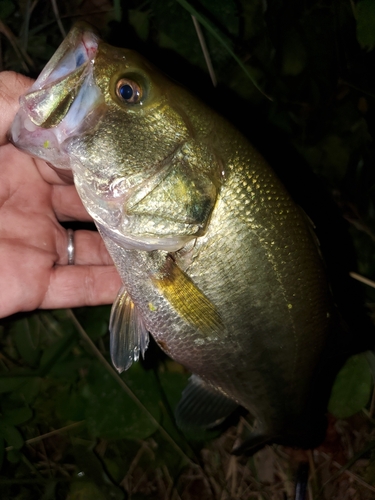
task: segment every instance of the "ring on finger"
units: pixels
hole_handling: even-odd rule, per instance
[[[68,259],[68,265],[73,265],[74,263],[75,254],[74,239],[74,231],[71,229],[67,229],[68,241],[67,249]]]

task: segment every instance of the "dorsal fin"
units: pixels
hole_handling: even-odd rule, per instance
[[[127,291],[122,287],[119,292],[115,301],[112,307],[109,326],[110,334],[110,351],[112,362],[116,369],[120,373],[128,369],[134,361],[138,361],[140,352],[143,358],[149,342],[149,334],[137,309]]]

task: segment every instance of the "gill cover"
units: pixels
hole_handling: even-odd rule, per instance
[[[123,204],[118,213],[118,223],[114,225],[108,224],[108,219],[103,218],[100,213],[96,212],[96,220],[102,234],[112,239],[125,248],[151,251],[156,250],[176,251],[182,248],[191,240],[204,234],[217,198],[220,186],[219,175],[211,175],[201,167],[202,163],[197,162],[196,150],[202,151],[202,146],[198,147],[193,140],[177,149],[160,170],[133,187],[125,194]],[[206,154],[210,161],[210,165],[218,165],[214,170],[215,174],[219,171],[219,163],[211,152],[207,150]]]

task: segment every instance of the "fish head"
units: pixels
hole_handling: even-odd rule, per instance
[[[195,129],[189,116],[191,108],[198,107],[192,96],[168,79],[143,57],[131,50],[113,47],[103,42],[88,24],[80,23],[74,26],[34,84],[20,100],[20,108],[10,130],[10,139],[18,148],[46,161],[56,168],[72,170],[76,187],[86,208],[95,221],[100,231],[126,248],[135,248],[149,251],[159,249],[174,251],[205,232],[220,186],[221,168],[215,154],[201,142],[197,143]]]

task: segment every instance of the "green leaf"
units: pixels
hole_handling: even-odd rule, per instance
[[[55,363],[49,372],[51,376],[64,379],[67,382],[74,383],[79,376],[79,371],[85,368],[85,363],[86,361],[79,357],[73,357],[70,351],[61,359]]]
[[[174,411],[179,401],[180,401],[182,392],[185,388],[187,384],[190,375],[184,373],[168,372],[163,372],[159,374],[159,379],[162,386],[171,409]]]
[[[152,434],[157,428],[146,413],[127,395],[121,387],[108,372],[105,368],[98,364],[93,364],[89,371],[88,384],[83,388],[82,393],[86,400],[86,409],[85,414],[88,428],[94,436],[110,439],[126,438],[131,439],[144,439]],[[160,413],[158,393],[153,374],[142,369],[139,365],[135,364],[123,377],[129,387],[137,396],[157,420],[160,418]]]
[[[117,21],[120,21],[122,17],[122,13],[121,2],[120,0],[114,0],[113,3],[114,8],[113,9],[112,18]]]
[[[122,500],[124,497],[124,493],[111,479],[108,475],[101,461],[96,454],[96,453],[87,447],[81,444],[76,444],[73,449],[72,452],[76,460],[76,463],[80,472],[80,476],[85,478],[87,480],[93,481],[103,494],[105,498],[110,498],[114,500]]]
[[[149,34],[150,16],[149,12],[145,12],[138,10],[129,10],[128,14],[129,16],[129,22],[133,27],[136,33],[141,40],[146,41]]]
[[[15,391],[19,389],[31,379],[28,377],[20,377],[14,376],[16,377],[0,377],[0,394],[3,393],[7,393]]]
[[[108,332],[108,327],[111,308],[110,306],[99,306],[94,308],[84,308],[76,310],[75,313],[77,318],[86,332],[90,337],[94,341],[103,336]]]
[[[368,363],[364,354],[360,354],[351,357],[340,371],[334,383],[328,407],[328,410],[335,416],[339,418],[347,418],[363,409],[368,402],[371,395],[372,387],[372,378]]]
[[[0,437],[0,469],[1,469],[4,457],[5,450],[5,446],[3,437]]]
[[[11,328],[11,333],[14,339],[18,352],[28,365],[33,366],[36,364],[40,354],[40,350],[38,348],[39,332],[40,323],[36,315],[31,317],[23,318],[14,322]]]
[[[31,418],[33,414],[32,410],[28,407],[19,408],[5,411],[4,412],[1,419],[3,423],[11,425],[19,425],[27,421]]]
[[[357,5],[356,9],[357,31],[357,39],[362,48],[370,50],[374,49],[375,43],[375,2],[372,0],[360,0]]]
[[[8,445],[14,447],[12,448],[18,449],[22,447],[24,443],[24,441],[19,431],[13,426],[3,422],[0,419],[0,435],[3,436]]]
[[[336,176],[343,175],[347,167],[348,163],[350,159],[350,153],[347,142],[343,138],[335,134],[327,135],[321,147],[323,155],[322,164],[324,161],[324,166],[330,165],[331,172],[335,172]]]
[[[41,388],[42,380],[40,377],[30,377],[19,386],[15,392],[17,392],[25,403],[31,404],[37,396]]]
[[[264,4],[260,1],[256,1],[240,0],[241,8],[241,23],[243,23],[244,39],[250,39],[256,36],[262,37],[262,41],[264,44],[264,40],[267,35],[265,31],[266,27],[263,15]]]
[[[45,489],[43,495],[40,499],[41,500],[56,500],[57,496],[58,497],[56,493],[56,487],[58,483],[53,481],[49,481],[45,486]]]
[[[175,1],[171,0],[164,1],[158,0],[154,3],[153,15],[156,21],[158,28],[158,45],[163,48],[170,49],[176,52],[186,59],[192,64],[205,69],[206,65],[204,59],[196,33],[192,19],[188,12],[180,7]]]
[[[1,20],[5,20],[14,12],[15,8],[15,7],[14,3],[10,0],[0,0],[0,18]]]
[[[216,0],[201,0],[202,5],[214,20],[216,25],[220,25],[221,29],[228,31],[229,35],[237,36],[239,29],[239,18],[237,5],[234,0],[227,0],[224,2],[219,2]]]
[[[77,341],[77,336],[75,332],[73,332],[60,339],[48,348],[44,350],[40,363],[40,367],[42,374],[47,374],[56,364],[59,360],[63,359],[69,352],[72,347]]]
[[[119,463],[118,463],[114,460],[107,458],[104,457],[102,460],[105,465],[105,468],[113,479],[115,481],[119,483],[123,478],[123,469],[121,468]]]
[[[288,33],[287,32],[283,46],[283,72],[285,75],[296,76],[302,72],[306,65],[306,57],[307,59],[306,51],[302,43],[302,41],[298,33],[294,31],[292,31]]]
[[[61,418],[65,420],[79,421],[85,418],[86,405],[86,401],[81,393],[77,392],[77,390],[73,388],[64,394],[59,398],[57,406],[58,412]]]
[[[370,370],[372,375],[373,382],[375,383],[375,352],[373,351],[366,351],[364,354],[369,365]]]
[[[69,499],[72,500],[88,500],[86,499],[95,500],[106,500],[106,497],[94,483],[85,481],[86,482],[77,482],[72,483],[70,490]]]
[[[15,464],[16,464],[21,461],[22,457],[22,456],[21,452],[17,449],[13,449],[7,452],[7,459],[10,463]]]
[[[183,8],[197,19],[200,23],[210,34],[227,52],[237,63],[242,69],[256,88],[262,93],[263,92],[258,83],[254,78],[252,73],[248,69],[240,57],[239,58],[232,48],[231,43],[227,37],[212,23],[189,3],[185,0],[176,0]]]

